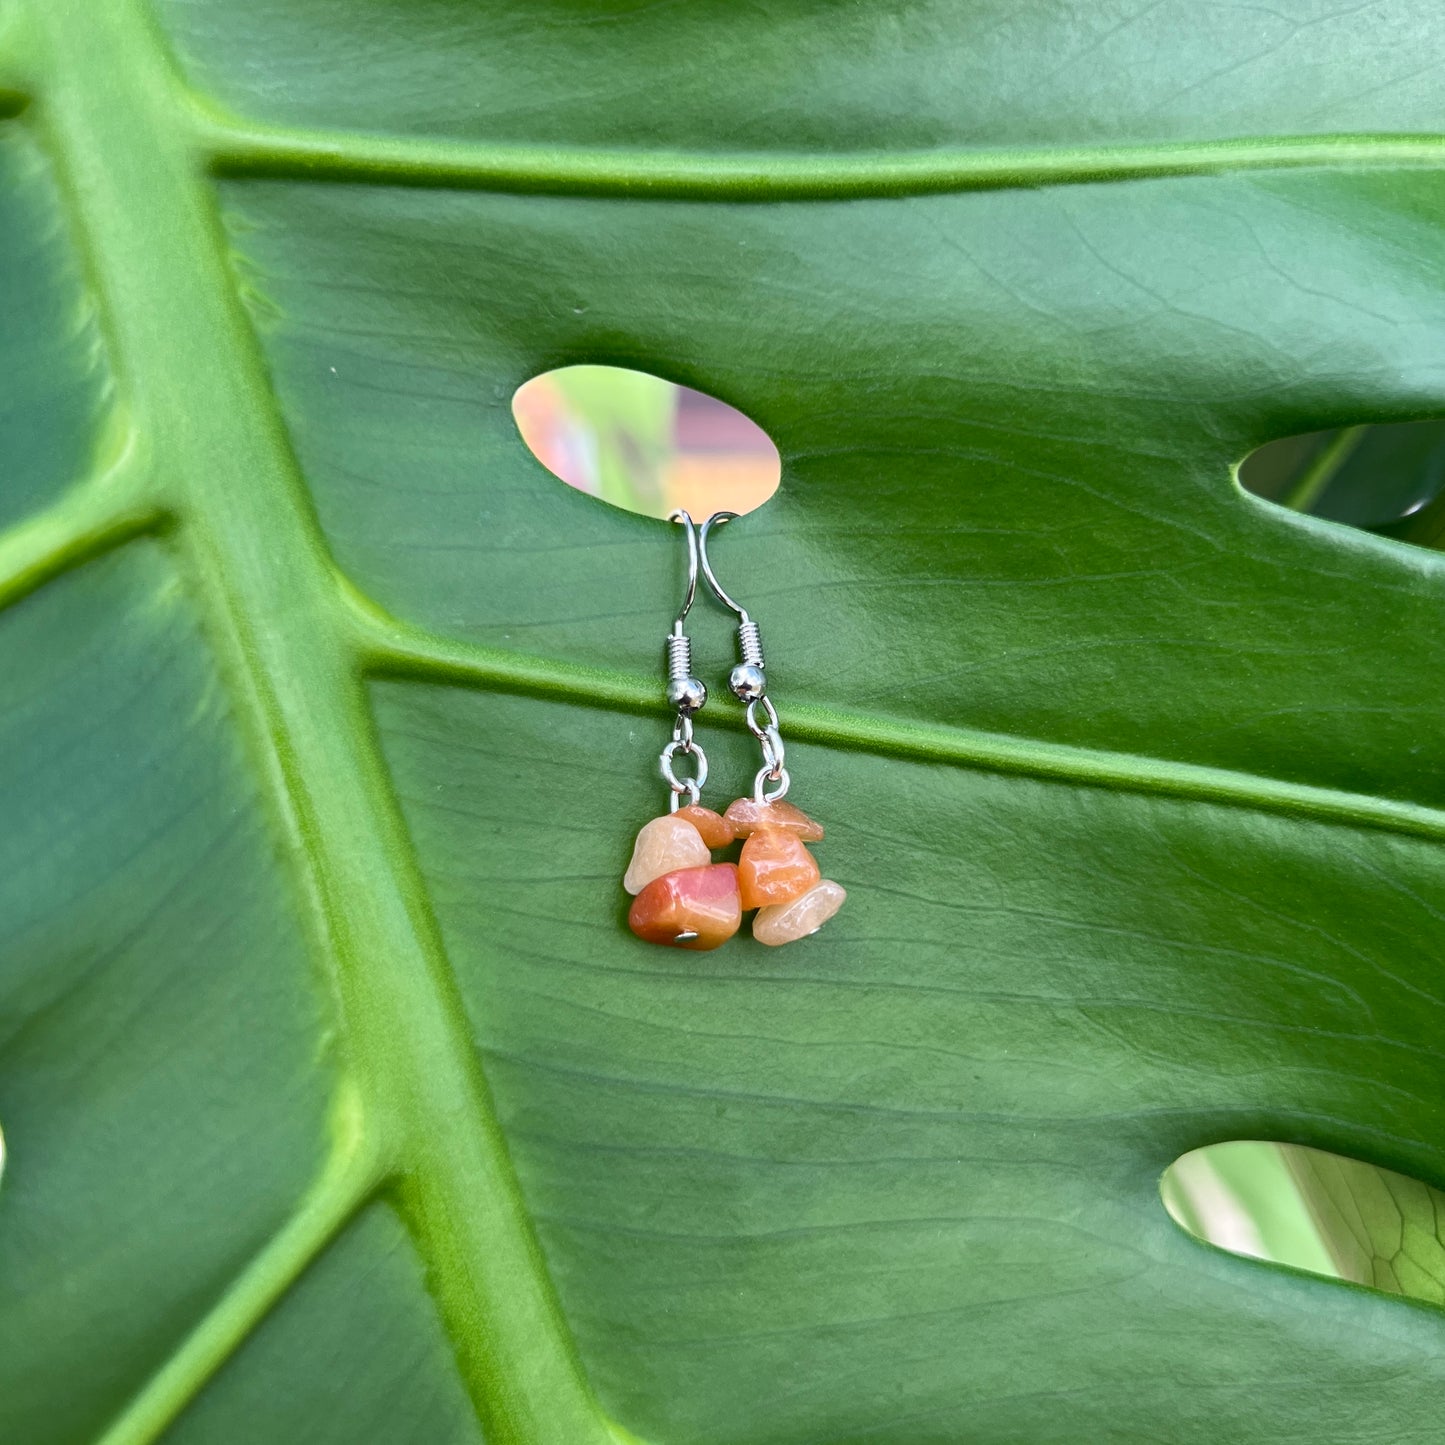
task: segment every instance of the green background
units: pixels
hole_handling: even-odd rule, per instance
[[[1438,1441],[1445,1327],[1437,1309],[1209,1250],[1167,1219],[1157,1179],[1181,1152],[1225,1138],[1309,1143],[1445,1186],[1442,1101],[1445,575],[1435,552],[1279,510],[1241,491],[1231,469],[1267,438],[1445,410],[1445,203],[1435,8],[1396,0],[1352,10],[1126,5],[542,4],[9,0],[0,11],[0,522],[0,788],[6,825],[0,851],[0,1438],[18,1441],[673,1442],[677,1444]],[[639,366],[722,397],[767,428],[784,457],[779,495],[720,540],[728,582],[764,626],[798,800],[829,827],[819,861],[851,896],[824,934],[780,952],[740,940],[706,957],[646,950],[625,932],[618,880],[635,828],[661,806],[659,651],[679,581],[669,528],[563,489],[527,454],[508,413],[514,387],[543,369],[585,360]],[[722,705],[707,715],[718,802],[752,776],[751,742]],[[728,661],[726,618],[698,624],[699,657]]]

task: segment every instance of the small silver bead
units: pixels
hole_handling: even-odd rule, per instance
[[[762,667],[746,663],[740,663],[732,668],[729,677],[729,688],[742,701],[754,701],[763,697],[766,691],[766,679]]]
[[[672,678],[667,685],[667,702],[681,712],[691,714],[699,711],[705,705],[707,698],[707,688],[701,680],[695,677]]]

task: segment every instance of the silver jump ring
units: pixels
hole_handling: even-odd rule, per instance
[[[691,803],[697,803],[708,776],[708,765],[706,756],[701,747],[689,741],[675,739],[666,745],[660,756],[660,773],[673,794],[673,811],[677,810],[677,798],[687,792]],[[680,753],[695,757],[696,775],[691,778],[678,778],[673,766],[673,759]]]
[[[785,754],[785,747],[780,734],[776,728],[769,728],[760,739],[765,764],[771,777],[776,778],[784,766]]]
[[[746,710],[746,724],[756,739],[763,742],[768,731],[776,732],[779,727],[779,719],[775,708],[768,697],[765,695],[748,703]],[[756,709],[760,706],[765,710],[768,720],[766,725],[760,724],[756,715]]]
[[[766,766],[755,775],[753,795],[754,801],[760,805],[779,801],[786,796],[791,784],[790,774],[786,768],[778,768],[776,775]],[[773,792],[766,792],[766,784],[771,781],[777,784]]]

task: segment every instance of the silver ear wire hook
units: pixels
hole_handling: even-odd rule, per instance
[[[693,739],[693,717],[706,704],[707,686],[692,673],[691,642],[684,629],[686,619],[695,600],[701,551],[697,531],[688,512],[678,509],[668,519],[685,527],[688,556],[688,578],[684,600],[666,641],[668,679],[666,689],[667,701],[678,710],[672,737],[660,756],[661,773],[671,792],[670,807],[675,812],[685,795],[689,803],[696,804],[707,778],[707,757]],[[696,771],[692,778],[677,777],[674,761],[678,754],[693,757]]]
[[[694,603],[698,580],[700,552],[697,531],[690,515],[686,510],[678,509],[669,514],[668,521],[684,525],[688,552],[688,579],[684,601],[674,624],[674,632],[679,634]]]
[[[740,515],[730,511],[720,511],[714,513],[706,519],[702,526],[699,544],[702,571],[709,586],[719,601],[742,619],[748,619],[747,612],[723,590],[714,573],[707,550],[707,539],[709,531],[715,524],[724,524]]]
[[[741,661],[730,673],[729,687],[740,700],[750,703],[761,699],[766,692],[765,663],[759,628],[746,609],[734,600],[720,585],[713,570],[707,547],[708,533],[713,526],[736,518],[738,513],[724,511],[715,513],[704,522],[699,537],[700,562],[704,576],[715,597],[738,616],[738,640]]]
[[[695,714],[706,704],[707,690],[703,682],[692,674],[691,642],[684,630],[684,624],[696,596],[700,554],[698,535],[690,514],[684,510],[676,510],[668,518],[685,527],[688,555],[688,578],[685,597],[667,640],[668,668],[667,699],[682,714]]]
[[[740,515],[729,510],[713,513],[703,524],[698,537],[701,570],[710,588],[719,601],[737,615],[740,662],[729,673],[729,688],[746,706],[747,726],[762,747],[764,766],[755,777],[754,798],[759,803],[782,800],[790,786],[790,777],[784,763],[785,752],[776,710],[768,697],[764,654],[758,625],[744,608],[721,587],[713,570],[707,546],[709,530],[716,524],[724,524]],[[764,787],[770,782],[776,785],[773,792],[767,793]],[[765,714],[766,722],[759,719],[759,708]]]

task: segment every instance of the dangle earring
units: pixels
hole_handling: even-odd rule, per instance
[[[740,661],[729,674],[729,688],[746,707],[746,725],[761,746],[763,765],[755,776],[752,796],[739,798],[728,807],[722,820],[743,843],[737,869],[741,909],[757,909],[753,922],[753,938],[773,947],[816,933],[843,905],[847,892],[836,882],[822,878],[818,864],[805,844],[823,839],[823,827],[784,799],[791,785],[777,711],[768,696],[764,656],[758,624],[719,584],[708,553],[709,530],[738,516],[726,511],[713,514],[703,523],[697,542],[701,569],[710,589],[722,604],[736,614]]]
[[[699,802],[708,774],[706,755],[693,738],[693,719],[707,701],[707,688],[692,672],[690,640],[684,627],[696,593],[700,550],[697,532],[689,513],[678,510],[669,518],[685,529],[689,576],[683,603],[666,641],[668,703],[677,709],[672,736],[660,754],[660,772],[670,791],[669,812],[642,826],[622,883],[634,898],[628,920],[632,931],[644,941],[696,950],[714,949],[738,932],[742,908],[737,865],[712,862],[712,849],[728,846],[737,836],[732,825]],[[678,758],[691,758],[691,776],[678,776]]]

